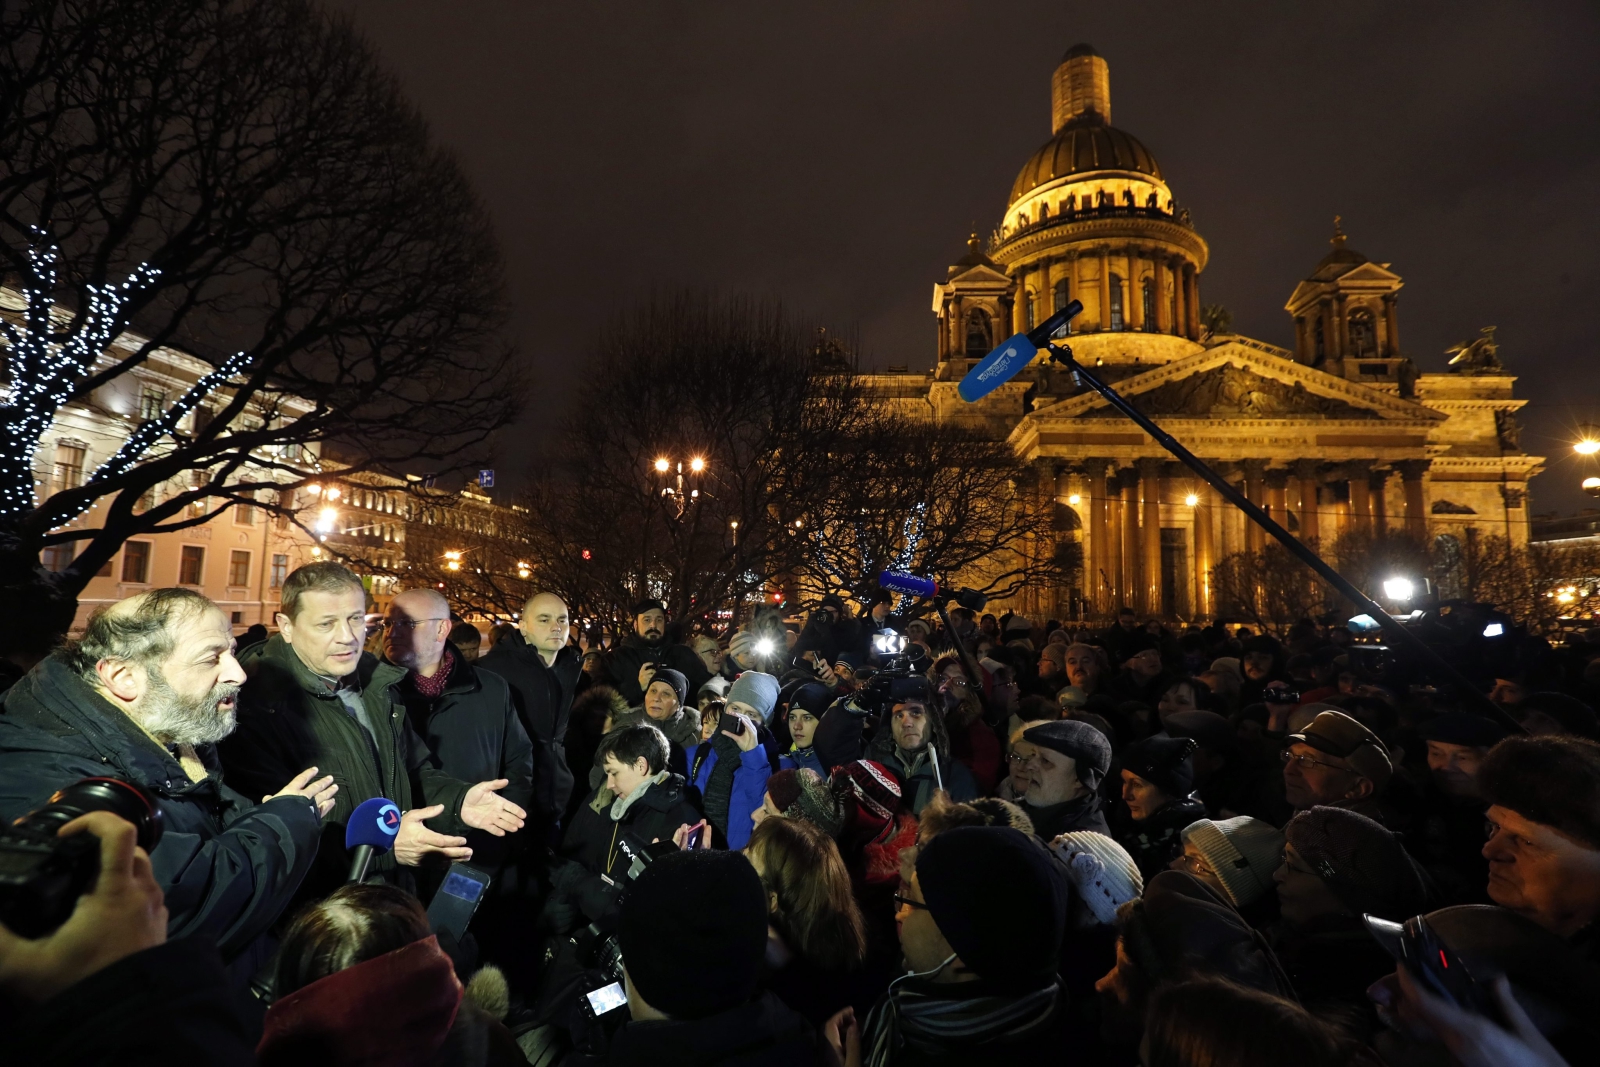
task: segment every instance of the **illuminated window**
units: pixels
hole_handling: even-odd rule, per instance
[[[1143,328],[1144,332],[1155,332],[1157,328],[1155,311],[1156,303],[1155,288],[1151,280],[1147,279],[1142,283],[1142,308]]]
[[[204,546],[184,545],[181,549],[178,580],[179,585],[202,585],[205,551]]]
[[[56,492],[79,487],[84,484],[84,467],[86,455],[86,448],[75,443],[59,442],[56,447],[55,470],[55,484]]]
[[[1110,274],[1108,287],[1110,301],[1109,318],[1109,329],[1113,331],[1125,330],[1123,291],[1123,281],[1117,274]]]
[[[139,416],[142,421],[147,421],[159,418],[164,414],[167,406],[167,393],[159,387],[147,385],[141,391],[139,406]]]
[[[143,584],[147,583],[152,543],[145,541],[127,541],[122,548],[123,555],[121,581],[128,583]]]
[[[271,561],[270,584],[273,589],[281,589],[287,576],[288,568],[288,556],[284,554],[274,554]]]
[[[249,586],[250,577],[251,552],[241,550],[233,550],[230,555],[228,585],[233,586]]]

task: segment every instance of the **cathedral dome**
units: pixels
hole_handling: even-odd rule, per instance
[[[1112,170],[1146,175],[1159,182],[1163,180],[1159,166],[1153,155],[1134,136],[1100,121],[1098,113],[1088,112],[1062,127],[1051,140],[1038,149],[1021,169],[1014,183],[1008,203],[1008,208],[1038,187],[1075,174]]]

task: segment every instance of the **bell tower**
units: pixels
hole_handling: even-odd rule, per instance
[[[974,233],[969,237],[967,254],[948,268],[946,281],[934,286],[933,305],[939,328],[938,361],[942,365],[956,361],[960,367],[959,379],[967,367],[958,360],[977,361],[1010,335],[1016,285],[1001,266],[986,255],[980,238]]]
[[[1285,307],[1295,322],[1297,361],[1355,381],[1378,385],[1392,383],[1409,393],[1409,362],[1400,354],[1396,299],[1404,281],[1385,263],[1376,263],[1348,246],[1339,216],[1335,217],[1330,252],[1322,259],[1309,277],[1298,284]]]

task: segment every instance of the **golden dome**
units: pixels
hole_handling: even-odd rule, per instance
[[[1143,174],[1162,181],[1161,171],[1153,155],[1132,135],[1101,122],[1096,114],[1089,112],[1061,128],[1057,134],[1034,153],[1018,174],[1008,201],[1008,208],[1035,189],[1052,181],[1078,173],[1113,170]]]

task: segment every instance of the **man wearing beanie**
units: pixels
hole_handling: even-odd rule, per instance
[[[811,1065],[819,1062],[823,1048],[808,1023],[771,993],[758,991],[758,980],[767,942],[767,898],[758,875],[743,854],[717,851],[683,851],[659,858],[642,872],[623,902],[617,933],[631,1018],[614,1035],[604,1062],[614,1067],[737,1064]]]
[[[1013,752],[1012,758],[1020,767],[1026,786],[1019,802],[1034,824],[1036,834],[1046,842],[1065,832],[1090,831],[1110,835],[1097,788],[1111,765],[1112,749],[1104,734],[1087,723],[1075,719],[1043,722],[1024,731],[1021,739],[1033,747],[1027,752]]]
[[[770,674],[746,670],[729,687],[722,718],[710,740],[698,744],[689,763],[689,779],[700,791],[707,818],[730,849],[743,849],[753,828],[752,816],[762,805],[766,782],[779,765],[778,744],[766,725],[778,696],[778,680]]]
[[[1192,739],[1155,736],[1134,743],[1124,751],[1121,761],[1121,801],[1114,810],[1113,834],[1133,858],[1146,881],[1165,868],[1182,852],[1181,830],[1206,813],[1203,805],[1193,794],[1193,753],[1198,746]]]
[[[700,736],[699,711],[692,705],[687,704],[688,682],[682,672],[669,668],[662,668],[654,672],[644,692],[642,705],[634,707],[613,719],[613,729],[646,721],[661,730],[668,740],[686,753],[692,751],[699,742]]]
[[[696,692],[711,677],[701,658],[687,646],[667,640],[667,616],[664,603],[657,600],[645,600],[633,606],[634,631],[611,652],[606,666],[611,682],[632,708],[640,706],[653,673],[662,668],[671,668],[686,678],[685,695]]]
[[[846,813],[840,800],[829,787],[828,782],[811,770],[802,768],[785,768],[772,775],[767,781],[762,806],[753,813],[752,824],[758,825],[767,818],[783,818],[803,820],[817,826],[837,841],[844,826]]]
[[[1282,919],[1271,940],[1305,1007],[1316,1013],[1341,1012],[1370,1035],[1378,1020],[1365,992],[1370,984],[1393,970],[1393,961],[1369,935],[1362,918],[1365,913],[1398,922],[1427,910],[1431,890],[1425,875],[1402,847],[1399,837],[1378,823],[1349,809],[1321,806],[1297,814],[1285,828],[1284,862],[1275,873]]]
[[[1248,815],[1221,820],[1199,819],[1182,829],[1183,855],[1172,863],[1173,868],[1186,871],[1222,893],[1251,925],[1259,928],[1265,920],[1277,917],[1276,884],[1272,875],[1283,863],[1284,833],[1268,823]]]
[[[1495,720],[1467,711],[1447,711],[1424,723],[1418,731],[1426,743],[1429,776],[1423,784],[1407,823],[1407,845],[1438,885],[1442,898],[1451,902],[1488,904],[1487,888],[1488,864],[1482,853],[1484,841],[1483,825],[1487,804],[1480,796],[1478,773],[1492,747],[1509,734],[1507,728]]]
[[[1323,710],[1302,731],[1288,736],[1283,755],[1283,777],[1287,802],[1298,812],[1317,805],[1346,808],[1380,822],[1385,821],[1377,799],[1389,782],[1393,769],[1389,753],[1382,741],[1359,721],[1339,710]]]
[[[1070,893],[1064,869],[1033,837],[1006,826],[965,826],[944,831],[919,850],[912,879],[898,899],[897,921],[907,974],[893,982],[862,1028],[862,1062],[869,1067],[915,1064],[990,1065],[1057,1062],[1070,1035],[1056,973]]]

